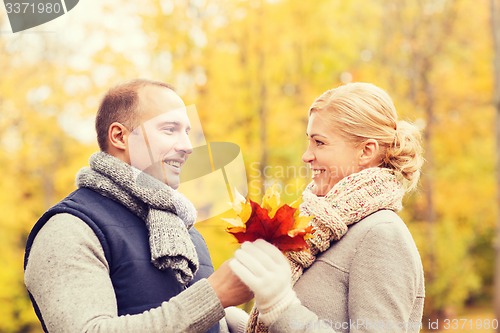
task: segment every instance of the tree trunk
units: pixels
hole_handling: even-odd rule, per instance
[[[496,171],[497,207],[500,207],[500,133],[500,0],[491,0],[490,2],[492,31],[494,50],[493,66],[494,74],[494,85],[493,98],[496,115],[495,129],[496,147]],[[498,214],[495,242],[495,271],[494,280],[495,284],[494,299],[494,306],[495,318],[500,318],[500,214]],[[500,332],[499,328],[496,332]]]
[[[258,102],[257,113],[259,117],[259,145],[261,150],[259,166],[262,183],[261,190],[262,188],[262,196],[265,192],[266,178],[266,169],[268,162],[268,140],[267,125],[268,121],[267,102],[267,93],[268,95],[265,71],[265,46],[257,44],[257,69]],[[259,6],[257,10],[256,35],[261,36],[262,34],[262,29],[264,20],[263,17],[263,3],[259,1]]]

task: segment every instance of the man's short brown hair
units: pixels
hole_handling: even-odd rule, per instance
[[[109,126],[114,122],[119,122],[131,130],[138,125],[138,106],[139,102],[138,93],[140,89],[146,86],[159,86],[174,90],[172,86],[162,82],[143,79],[137,79],[116,86],[110,89],[101,101],[96,117],[95,126],[97,134],[97,139],[99,147],[102,151],[107,151],[108,147],[108,134]]]

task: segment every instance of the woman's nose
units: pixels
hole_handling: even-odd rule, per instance
[[[311,152],[309,146],[306,151],[303,153],[302,158],[303,162],[307,163],[311,163],[314,159],[314,154]]]

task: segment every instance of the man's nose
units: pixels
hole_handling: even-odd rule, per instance
[[[176,150],[184,152],[186,154],[191,154],[193,149],[191,142],[187,133],[183,133],[185,134],[181,134],[181,136],[176,146]]]

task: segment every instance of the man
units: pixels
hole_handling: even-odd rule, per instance
[[[37,314],[46,332],[212,332],[227,331],[224,319],[224,308],[246,302],[252,297],[251,293],[224,263],[214,274],[207,247],[202,237],[192,226],[197,215],[191,203],[175,190],[179,184],[180,169],[193,149],[188,136],[190,125],[182,99],[168,85],[155,81],[136,80],[111,89],[101,102],[96,119],[97,138],[101,151],[91,156],[90,167],[82,169],[77,176],[78,189],[44,214],[34,227],[27,241],[25,260],[25,282]]]

